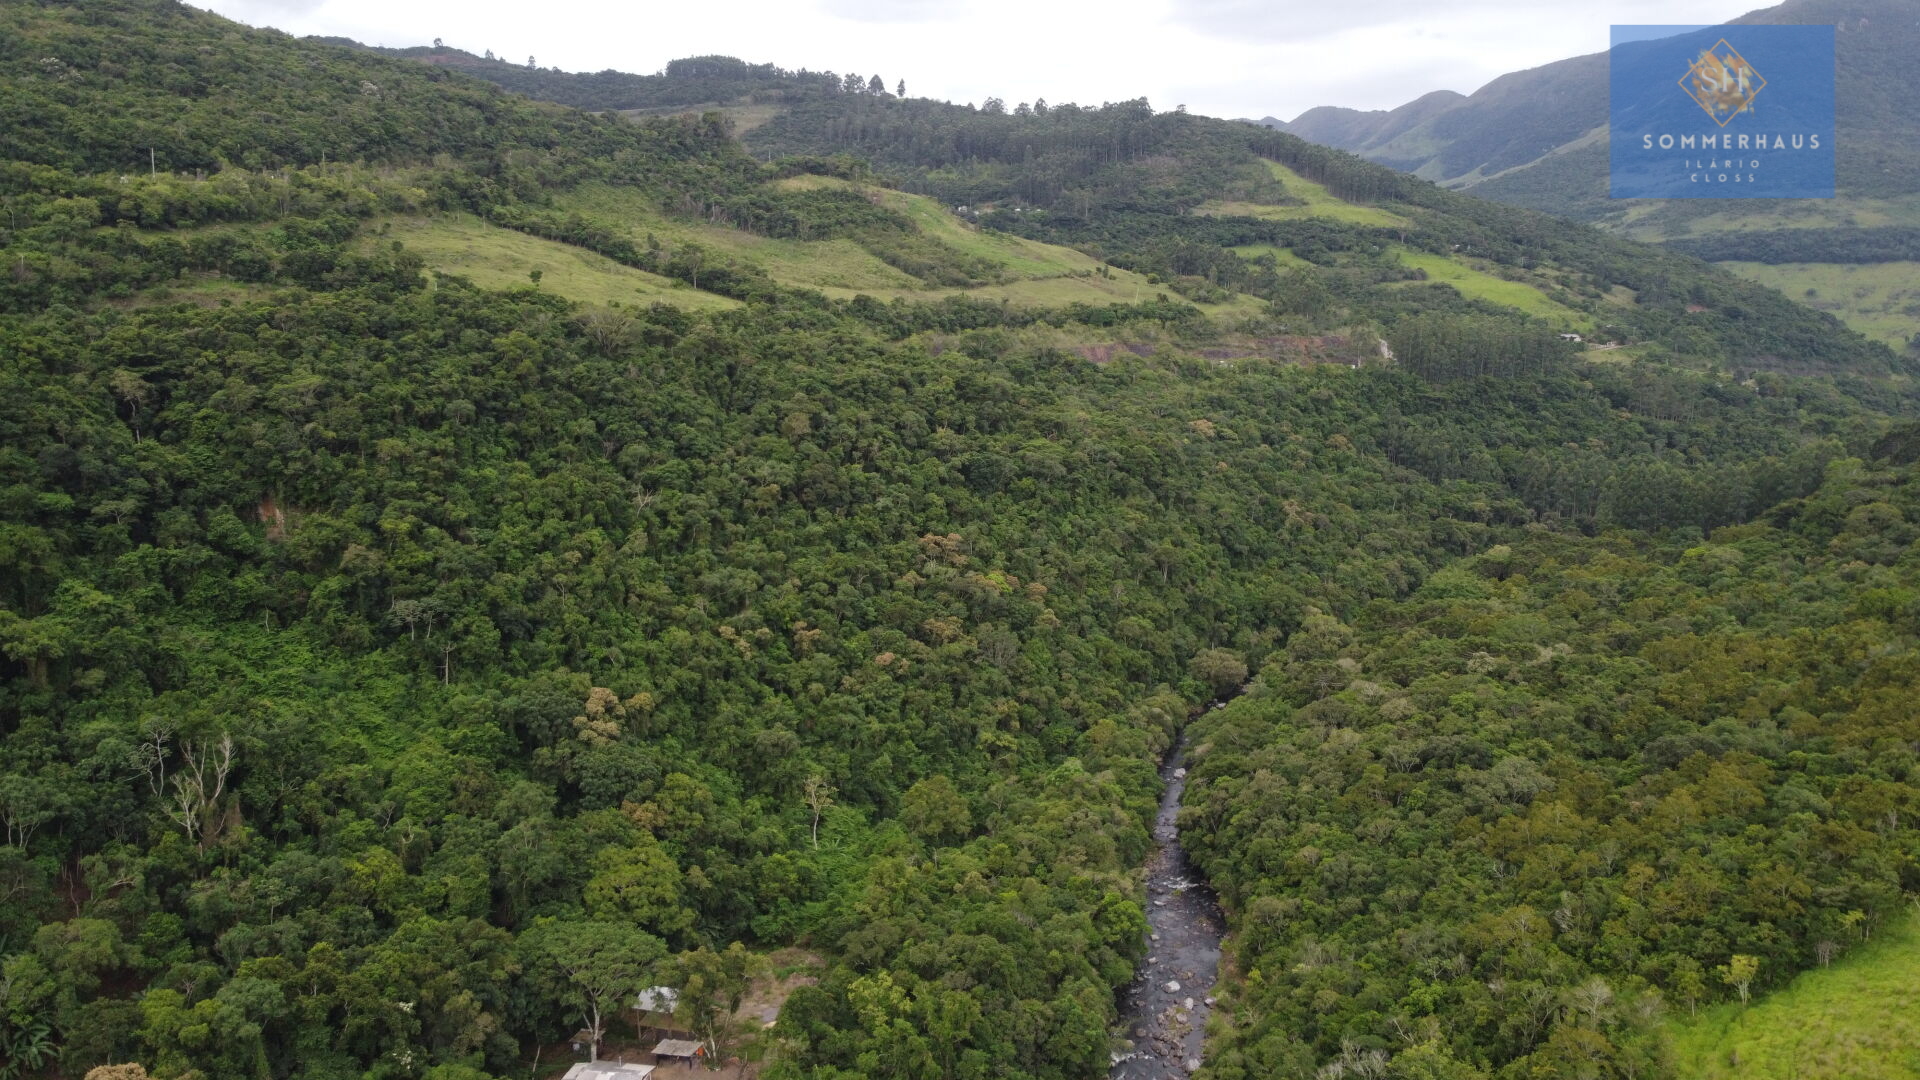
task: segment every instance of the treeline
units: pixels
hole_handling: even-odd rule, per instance
[[[747,134],[745,143],[765,158],[802,153],[849,152],[869,159],[895,186],[936,197],[951,205],[1006,204],[1077,211],[1082,215],[1146,209],[1184,209],[1227,191],[1280,198],[1283,192],[1233,130],[1174,112],[1156,113],[1144,99],[1100,105],[1021,103],[1010,110],[998,99],[964,107],[927,100],[844,95],[797,104]],[[1147,159],[1176,155],[1183,161],[1179,170],[1155,169]]]
[[[1250,124],[1247,136],[1250,149],[1256,154],[1279,162],[1307,179],[1326,186],[1331,194],[1345,200],[1362,203],[1417,201],[1415,194],[1421,187],[1432,186],[1408,175],[1368,161],[1355,155],[1310,142],[1293,135]]]
[[[13,119],[0,130],[0,160],[33,162],[98,173],[145,173],[151,164],[166,170],[216,170],[229,163],[256,170],[334,161],[421,161],[440,153],[471,158],[514,143],[575,147],[590,156],[609,156],[636,142],[635,132],[615,119],[554,110],[445,71],[337,47],[295,43],[277,31],[251,30],[190,7],[161,0],[127,0],[62,11],[37,4],[9,5],[0,15],[0,110]]]
[[[897,98],[906,85],[902,78],[889,82],[881,76],[781,68],[774,64],[750,63],[731,56],[713,55],[673,59],[658,74],[644,75],[609,70],[577,73],[539,67],[532,56],[523,64],[515,58],[495,57],[490,49],[483,56],[444,45],[391,48],[366,46],[346,38],[309,39],[460,71],[513,93],[593,111],[659,112],[708,105],[788,103],[843,95]]]
[[[785,69],[771,64],[753,64],[728,56],[689,57],[670,61],[659,74],[643,75],[610,70],[576,73],[519,62],[517,58],[495,57],[489,49],[484,56],[446,46],[376,48],[343,39],[329,39],[334,43],[431,66],[453,69],[489,82],[511,93],[594,111],[625,110],[664,110],[712,104],[727,104],[743,98],[761,101],[786,101],[842,93],[847,79],[835,73]],[[865,92],[869,79],[859,75],[861,92]]]
[[[1459,316],[1427,314],[1403,319],[1390,328],[1387,338],[1399,363],[1424,378],[1437,381],[1484,376],[1510,376],[1562,367],[1582,346],[1562,339],[1559,333],[1546,326],[1503,316]]]
[[[1898,645],[1863,663],[1848,660],[1864,642],[1906,642],[1916,633],[1912,546],[1920,491],[1913,473],[1840,460],[1807,498],[1789,498],[1753,523],[1674,543],[1614,533],[1590,540],[1543,536],[1494,548],[1432,577],[1407,600],[1374,603],[1356,617],[1315,616],[1266,663],[1250,695],[1202,721],[1182,830],[1233,912],[1237,968],[1245,972],[1206,1077],[1328,1076],[1328,1069],[1391,1077],[1664,1075],[1661,1017],[1783,984],[1802,969],[1825,964],[1906,912],[1920,841],[1907,810],[1916,804],[1912,667]]]
[[[1719,234],[1668,240],[1663,246],[1707,261],[1746,261],[1773,264],[1808,262],[1864,264],[1920,260],[1920,227],[1894,227],[1755,230],[1737,230]]]
[[[38,312],[55,305],[82,305],[94,300],[126,298],[143,289],[173,284],[193,275],[213,275],[243,285],[277,284],[329,290],[361,284],[405,291],[422,287],[424,263],[416,253],[361,241],[358,222],[334,213],[315,218],[289,218],[272,227],[256,227],[191,233],[182,238],[144,235],[131,229],[87,234],[83,243],[47,243],[32,230],[6,248],[9,272],[0,278],[0,312]]]

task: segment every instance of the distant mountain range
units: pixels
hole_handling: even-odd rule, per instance
[[[1310,109],[1289,123],[1269,117],[1258,122],[1457,188],[1516,178],[1521,171],[1577,151],[1596,162],[1589,186],[1546,199],[1545,208],[1565,213],[1604,193],[1608,58],[1598,52],[1499,77],[1469,96],[1437,90],[1391,110],[1364,111],[1327,106]],[[1920,51],[1920,6],[1909,0],[1792,0],[1730,21],[1736,24],[1834,23],[1838,31],[1841,185],[1850,195],[1871,197],[1920,191],[1920,123],[1899,85],[1914,75]],[[1478,193],[1499,199],[1525,186],[1513,183]],[[1509,202],[1541,202],[1508,197]]]
[[[1607,196],[1607,56],[1594,53],[1504,75],[1469,95],[1437,90],[1389,111],[1318,106],[1287,122],[1269,116],[1258,122],[1482,197],[1581,220],[1718,260],[1850,320],[1855,326],[1897,345],[1920,336],[1920,155],[1920,119],[1908,93],[1920,68],[1920,5],[1911,0],[1789,0],[1729,21],[1738,24],[1832,24],[1837,28],[1838,198],[1830,201],[1745,200],[1615,201]]]

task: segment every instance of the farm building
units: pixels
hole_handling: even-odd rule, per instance
[[[690,1068],[705,1055],[705,1047],[697,1041],[677,1039],[666,1039],[658,1043],[652,1051],[657,1061],[664,1064],[670,1059],[684,1059]]]

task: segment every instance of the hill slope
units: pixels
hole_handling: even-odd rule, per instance
[[[932,201],[991,229],[1083,251],[1110,265],[1097,279],[986,288],[983,295],[1100,301],[1140,296],[1142,287],[1166,289],[1219,314],[1247,315],[1282,298],[1286,330],[1393,336],[1395,323],[1430,309],[1530,316],[1555,329],[1627,345],[1638,355],[1735,368],[1888,370],[1888,353],[1860,347],[1834,320],[1809,316],[1768,291],[1748,289],[1692,263],[1447,195],[1284,136],[1259,134],[1239,125],[1176,113],[1155,113],[1147,103],[955,106],[727,60],[704,59],[671,64],[660,76],[629,76],[635,103],[735,91],[711,104],[720,115],[754,113],[742,144],[761,159],[854,157],[871,163],[871,179]],[[776,278],[838,294],[897,295],[897,277],[863,272],[834,254],[819,260],[820,273],[794,276],[799,264],[765,250]],[[542,72],[528,90],[581,101],[603,77]],[[529,73],[490,61],[471,69],[510,87]],[[674,87],[708,68],[736,80],[682,93]],[[400,51],[438,65],[451,49]],[[947,215],[921,213],[921,228]],[[1439,95],[1422,108],[1447,105]]]
[[[1914,999],[1890,988],[1910,975],[1909,909],[1920,831],[1883,815],[1920,794],[1911,774],[1916,627],[1908,603],[1920,566],[1911,553],[1920,483],[1912,466],[1866,468],[1858,460],[1830,469],[1818,493],[1778,504],[1750,524],[1652,543],[1625,535],[1531,538],[1449,566],[1404,602],[1372,604],[1358,619],[1312,618],[1264,667],[1249,694],[1199,721],[1182,831],[1231,912],[1239,972],[1205,1077],[1307,1076],[1319,1064],[1387,1076],[1676,1075],[1796,1076],[1821,1080],[1909,1074],[1912,1047],[1892,1034],[1920,1023]],[[1730,1003],[1679,1031],[1674,1059],[1661,1019],[1728,993],[1762,995],[1748,1026]],[[1857,668],[1836,662],[1858,634],[1888,643],[1887,659]],[[1802,976],[1775,1005],[1764,997],[1800,971],[1850,949],[1860,958]]]

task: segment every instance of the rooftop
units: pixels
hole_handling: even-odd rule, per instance
[[[562,1080],[642,1080],[655,1070],[655,1066],[601,1060],[574,1064],[564,1076]]]

